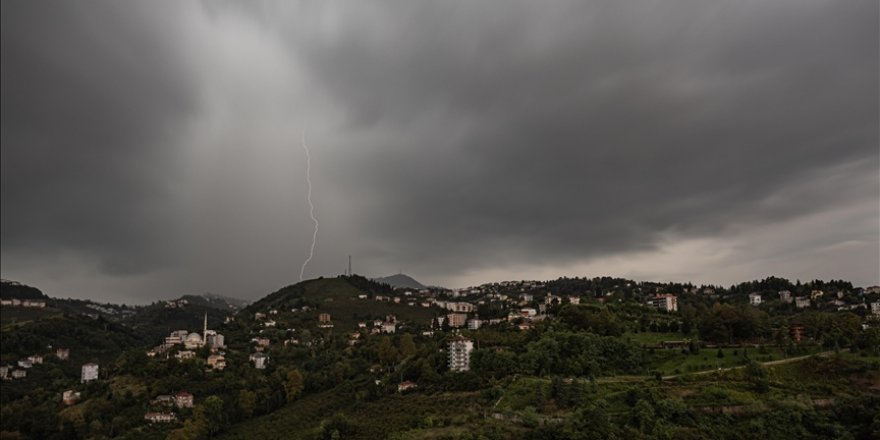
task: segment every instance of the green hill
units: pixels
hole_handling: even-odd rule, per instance
[[[431,319],[442,312],[438,309],[420,307],[417,299],[403,298],[399,304],[392,301],[377,301],[376,296],[391,297],[398,295],[389,285],[377,283],[360,276],[342,276],[334,278],[324,278],[304,281],[281,289],[252,304],[243,310],[244,319],[253,319],[256,312],[267,313],[271,310],[277,310],[278,314],[270,317],[278,322],[278,327],[315,327],[319,313],[329,313],[336,329],[355,329],[358,322],[384,318],[388,315],[394,315],[401,321],[415,325],[428,325]],[[302,307],[308,307],[308,311],[302,311]],[[413,307],[407,304],[415,301]],[[366,298],[358,298],[366,294]]]
[[[191,303],[184,307],[176,308],[167,308],[164,303],[156,303],[149,306],[139,308],[135,314],[121,321],[126,325],[140,334],[152,343],[158,343],[172,331],[184,329],[201,332],[205,315],[207,312],[209,328],[217,328],[232,311],[224,308],[219,308],[214,305],[195,304]]]

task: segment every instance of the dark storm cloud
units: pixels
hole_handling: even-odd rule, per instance
[[[369,221],[371,235],[377,236],[388,253],[426,270],[440,265],[446,271],[493,265],[507,260],[549,263],[657,246],[661,234],[674,233],[684,237],[720,235],[733,226],[776,222],[877,196],[877,2],[777,2],[708,4],[704,2],[641,2],[637,5],[531,4],[486,8],[444,4],[393,7],[365,17],[380,17],[379,23],[346,23],[337,34],[303,50],[315,77],[348,111],[350,125],[359,129],[391,133],[380,147],[354,149],[352,186],[369,182],[376,204]],[[835,165],[855,163],[856,181],[848,191],[810,186],[811,181],[827,178]],[[813,191],[781,197],[788,189],[807,186]]]
[[[167,48],[174,43],[149,20],[161,18],[114,2],[91,2],[80,4],[61,2],[2,2],[2,238],[5,264],[23,254],[39,254],[48,259],[60,252],[70,251],[97,257],[104,271],[111,273],[147,273],[163,263],[162,243],[173,233],[169,204],[177,171],[169,156],[171,134],[181,128],[192,105],[179,62]]]
[[[791,1],[483,2],[382,2],[332,3],[248,2],[50,3],[14,1],[2,2],[2,276],[36,284],[54,293],[143,301],[191,290],[254,297],[296,280],[312,234],[305,204],[305,169],[298,137],[308,128],[320,232],[309,276],[338,274],[351,253],[358,272],[378,276],[401,268],[425,282],[454,285],[528,276],[609,275],[724,283],[768,275],[851,278],[858,284],[877,283],[880,158],[878,147],[878,4],[874,1]]]

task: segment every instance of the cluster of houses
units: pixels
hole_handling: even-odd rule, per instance
[[[880,317],[880,302],[873,302],[869,304],[863,301],[854,303],[851,301],[844,301],[848,294],[848,292],[838,291],[831,301],[826,299],[821,304],[832,307],[839,311],[863,309],[870,309],[870,318]],[[787,290],[781,290],[777,292],[779,301],[788,304],[794,303],[795,307],[799,309],[809,308],[820,303],[816,303],[820,298],[824,299],[826,296],[823,290],[814,289],[807,295],[793,297],[791,291]],[[756,292],[748,294],[749,305],[760,306],[763,302],[763,294]],[[875,286],[864,290],[865,293],[874,293]],[[877,288],[878,292],[880,294],[880,288]]]
[[[27,377],[27,371],[37,365],[42,365],[44,361],[44,356],[39,354],[34,354],[25,358],[17,360],[14,366],[12,365],[6,365],[0,366],[0,379],[5,380],[10,380],[23,379]],[[70,351],[66,348],[58,348],[55,352],[56,357],[60,360],[68,360]]]
[[[180,299],[170,300],[165,301],[165,305],[164,303],[165,308],[173,309],[186,307],[189,303],[188,299],[181,298]]]
[[[0,299],[0,306],[5,307],[13,307],[36,308],[45,308],[47,303],[43,300],[25,299],[8,298],[10,299]]]
[[[150,402],[151,411],[145,413],[144,420],[150,423],[169,423],[177,420],[177,414],[171,410],[174,408],[181,409],[191,409],[194,405],[194,395],[186,391],[181,391],[174,395],[159,395]]]

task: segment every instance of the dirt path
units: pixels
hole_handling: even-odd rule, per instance
[[[826,357],[835,354],[835,351],[828,351],[807,355],[765,362],[758,363],[763,366],[772,366],[795,362],[801,361],[809,358],[813,356]],[[704,375],[719,372],[746,368],[746,365],[740,365],[738,366],[720,368],[713,370],[706,370],[675,375],[663,376],[663,380],[668,380],[691,375]],[[850,350],[848,349],[844,349],[840,351],[843,352]]]

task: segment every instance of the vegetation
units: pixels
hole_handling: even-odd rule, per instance
[[[167,307],[161,303],[133,309],[134,313],[85,315],[60,306],[52,311],[2,325],[0,353],[3,366],[36,354],[45,361],[28,369],[26,378],[3,381],[0,438],[51,439],[103,438],[190,439],[295,438],[310,439],[430,439],[755,438],[822,438],[867,439],[880,437],[880,330],[865,309],[831,306],[832,297],[853,305],[880,300],[880,294],[859,291],[844,281],[800,283],[774,278],[725,288],[684,284],[639,283],[615,278],[567,279],[538,283],[481,286],[471,298],[456,298],[442,288],[408,297],[403,290],[355,276],[314,280],[283,288],[236,313],[227,305],[190,296],[185,307]],[[196,349],[193,359],[176,359],[177,346],[165,356],[148,357],[146,352],[174,329],[200,330],[205,312],[211,327],[226,336],[226,370],[213,372],[205,366],[208,348]],[[500,320],[475,330],[456,330],[431,323],[448,312],[437,307],[421,307],[425,299],[475,302],[481,318]],[[448,371],[446,344],[455,335],[468,336],[475,344],[468,373]],[[826,292],[810,308],[798,309],[773,297],[778,289],[806,295],[823,288]],[[644,299],[658,291],[678,294],[679,313],[666,313],[644,306]],[[173,408],[157,402],[156,397],[186,391],[196,396],[194,408]],[[266,369],[256,369],[248,358],[256,352],[255,338],[268,338]],[[101,369],[98,381],[80,384],[80,365],[98,361]],[[371,330],[374,321],[394,318],[397,332],[377,335]],[[524,306],[545,311],[525,329],[518,310]],[[177,418],[169,423],[147,423],[144,414],[173,411]],[[79,402],[67,406],[60,401],[64,390],[80,392]],[[746,294],[763,292],[768,299],[758,307],[747,304]],[[70,348],[70,358],[62,361],[52,354],[57,347]],[[331,314],[332,328],[317,320],[320,313]],[[397,388],[411,381],[415,389]]]

